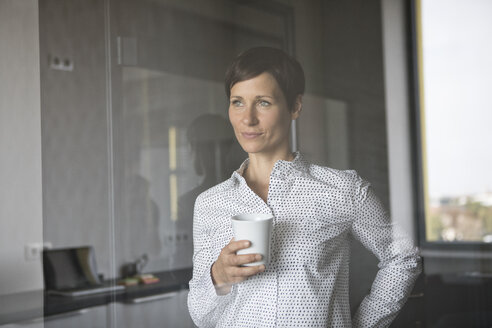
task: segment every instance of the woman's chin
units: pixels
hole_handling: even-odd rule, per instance
[[[242,147],[245,152],[249,154],[257,153],[260,151],[254,147]]]
[[[283,149],[284,148],[280,146],[276,146],[269,144],[268,145],[263,143],[262,144],[250,142],[240,142],[240,144],[242,148],[246,153],[251,154],[257,154],[261,153],[266,154],[272,153],[270,154],[276,153]]]
[[[246,153],[257,153],[262,151],[263,149],[263,147],[259,147],[258,145],[254,145],[246,143],[241,144],[241,146]]]

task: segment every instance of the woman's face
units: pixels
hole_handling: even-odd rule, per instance
[[[299,116],[300,108],[300,96],[296,102],[294,111],[289,111],[285,97],[275,78],[270,73],[262,73],[254,78],[236,83],[231,89],[230,103],[229,108],[229,118],[235,132],[236,137],[244,150],[248,153],[259,153],[272,155],[289,151],[289,137],[291,121]]]

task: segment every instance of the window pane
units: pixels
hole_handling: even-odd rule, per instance
[[[462,1],[457,0],[422,1],[422,32],[424,109],[423,113],[425,135],[423,139],[424,165],[427,177],[426,236],[428,241],[447,241],[492,242],[492,128],[492,103],[489,96],[492,83],[492,45],[490,41],[492,2],[485,0]]]

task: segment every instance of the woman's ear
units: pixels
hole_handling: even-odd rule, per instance
[[[301,112],[302,108],[302,96],[300,93],[296,98],[294,103],[293,108],[291,115],[292,120],[296,120],[299,116]]]

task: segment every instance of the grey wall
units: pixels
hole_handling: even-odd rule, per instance
[[[109,172],[107,110],[106,101],[106,63],[104,9],[104,2],[95,0],[60,1],[46,0],[40,2],[39,14],[40,20],[41,103],[43,157],[43,178],[44,234],[45,240],[51,242],[54,248],[87,245],[94,245],[99,271],[107,276],[113,272],[110,266],[112,237],[109,195]],[[52,69],[50,62],[54,57],[71,60],[73,70]]]
[[[38,0],[1,0],[0,5],[0,86],[0,233],[0,294],[18,292],[42,288],[43,280],[40,260],[26,261],[24,253],[26,243],[42,243],[41,145],[40,103],[39,58]]]

